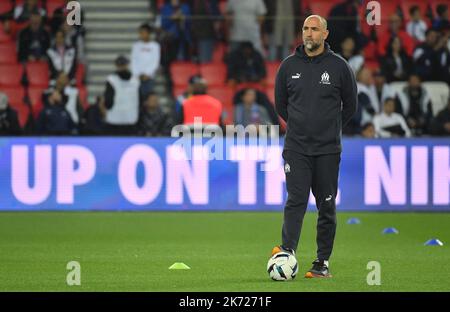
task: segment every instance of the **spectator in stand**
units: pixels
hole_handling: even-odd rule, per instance
[[[18,57],[20,62],[35,61],[42,61],[46,59],[46,53],[50,45],[50,37],[48,33],[45,29],[42,23],[42,18],[38,11],[31,12],[30,25],[25,28],[20,32],[18,40]]]
[[[48,135],[73,135],[78,134],[78,129],[77,125],[80,112],[80,107],[77,90],[68,86],[69,82],[67,75],[64,73],[60,73],[54,87],[52,87],[45,91],[43,96],[44,102],[44,108],[40,113],[36,125],[37,134]]]
[[[379,112],[379,108],[378,101],[376,95],[374,81],[373,77],[372,72],[369,68],[363,67],[356,75],[357,80],[358,98],[358,109],[347,127],[344,128],[343,132],[347,134],[353,134],[357,133],[360,129],[361,125],[365,124],[372,121],[374,115]]]
[[[67,23],[63,23],[62,26],[62,30],[64,31],[65,37],[65,42],[67,46],[74,47],[76,52],[77,58],[77,62],[79,62],[85,64],[86,62],[85,56],[84,35],[82,32],[83,30],[79,28],[74,25],[70,25]]]
[[[171,35],[173,44],[169,53],[171,53],[171,60],[175,59],[182,60],[188,60],[190,57],[190,46],[192,41],[191,30],[191,10],[188,4],[184,3],[180,0],[166,0],[165,3],[161,9],[161,28]]]
[[[136,132],[136,125],[138,121],[139,113],[139,80],[137,76],[133,76],[129,69],[129,61],[125,56],[120,56],[115,60],[116,72],[108,76],[104,95],[106,112],[105,120],[107,131],[110,135],[134,135]]]
[[[433,28],[439,31],[450,28],[450,25],[448,11],[448,6],[445,4],[439,4],[436,9],[437,18],[433,21]]]
[[[237,104],[234,111],[234,123],[238,125],[243,125],[245,128],[249,125],[253,125],[257,126],[262,125],[272,125],[271,120],[267,111],[264,107],[256,102],[257,97],[255,89],[249,88],[244,91],[242,95],[240,103]]]
[[[81,135],[90,135],[97,136],[105,134],[104,122],[104,118],[106,114],[106,110],[104,104],[104,100],[103,96],[97,96],[95,104],[91,105],[84,111],[82,119],[81,128]]]
[[[419,136],[427,132],[432,115],[431,99],[426,89],[422,85],[419,75],[413,74],[409,76],[408,85],[404,87],[402,91],[397,94],[400,105],[396,105],[396,112],[400,113],[406,120],[409,127],[416,136]]]
[[[441,136],[450,136],[450,97],[449,97],[447,106],[443,110],[438,113],[436,117],[432,119],[430,127],[430,132],[432,135]]]
[[[356,53],[355,48],[356,48],[354,40],[352,37],[347,37],[342,41],[341,46],[341,51],[340,55],[348,62],[350,66],[353,70],[355,74],[361,69],[364,64],[365,60],[364,61],[364,56],[358,53]]]
[[[409,8],[410,20],[406,25],[406,29],[408,33],[415,41],[420,43],[425,41],[425,34],[428,27],[424,20],[422,18],[419,6],[415,5],[414,5]]]
[[[189,99],[185,100],[178,118],[180,123],[190,126],[194,126],[197,121],[201,121],[202,125],[209,125],[222,126],[222,102],[207,94],[207,84],[205,80],[201,79],[196,82],[193,87],[193,95]]]
[[[25,2],[21,5],[17,5],[14,10],[14,19],[17,23],[21,23],[28,22],[30,19],[33,12],[37,12],[41,17],[45,17],[46,15],[46,11],[38,5],[38,0],[25,0]]]
[[[378,70],[374,72],[374,87],[371,91],[375,93],[376,99],[376,107],[378,107],[377,112],[379,112],[383,110],[383,106],[384,101],[388,98],[393,98],[395,97],[395,93],[388,83],[386,81],[386,77],[384,73],[380,70]]]
[[[361,135],[364,138],[369,138],[369,139],[378,137],[376,132],[374,124],[372,122],[368,122],[362,126]]]
[[[20,135],[22,131],[18,120],[18,116],[16,111],[9,106],[8,101],[8,97],[4,93],[0,92],[0,136]]]
[[[386,74],[386,78],[387,82],[399,81],[403,81],[407,79],[411,71],[412,67],[412,60],[410,56],[408,56],[401,42],[399,37],[392,37],[391,41],[388,46],[386,55],[380,59],[381,67],[381,71]]]
[[[80,122],[80,118],[83,113],[83,109],[80,100],[79,96],[79,92],[77,88],[70,85],[69,79],[66,73],[60,72],[58,75],[54,86],[50,86],[43,94],[44,106],[49,106],[50,101],[49,98],[55,93],[59,93],[63,100],[65,109],[69,114],[74,124],[78,126]]]
[[[359,12],[360,0],[345,0],[333,7],[330,12],[328,19],[328,29],[331,29],[329,36],[327,40],[329,43],[331,48],[337,53],[341,53],[341,43],[345,38],[350,37],[354,40],[356,46],[355,50],[361,50],[364,46],[366,44],[367,38],[362,34],[360,29]]]
[[[446,45],[447,43],[445,37],[440,37],[437,31],[433,29],[428,29],[426,33],[426,41],[415,49],[413,57],[415,70],[423,81],[448,81],[449,71],[449,53]]]
[[[50,72],[50,79],[55,80],[61,71],[62,72],[66,73],[70,80],[73,85],[75,83],[76,65],[76,50],[71,46],[67,46],[65,42],[65,35],[62,29],[56,32],[54,43],[47,51],[47,54]],[[51,84],[54,82],[52,80]]]
[[[250,41],[253,45],[253,47],[263,55],[265,54],[262,44],[261,38],[262,32],[262,27],[267,10],[263,0],[228,0],[227,7],[226,20],[229,27],[229,32],[230,50],[232,51],[240,48],[241,43]]]
[[[175,109],[175,113],[179,113],[183,104],[186,99],[190,98],[193,94],[193,89],[195,84],[203,80],[201,76],[197,74],[190,77],[186,90],[176,98]]]
[[[294,41],[299,30],[300,20],[302,14],[301,9],[301,1],[295,0],[280,0],[276,1],[268,0],[264,0],[267,10],[267,15],[269,18],[264,19],[264,44],[269,48],[269,60],[273,61],[285,59],[292,51]]]
[[[131,53],[131,67],[132,75],[140,79],[140,98],[142,103],[148,93],[152,92],[154,83],[154,78],[159,67],[161,55],[161,48],[158,42],[154,41],[152,37],[153,28],[147,24],[142,24],[139,29],[139,34],[140,40],[133,45]]]
[[[387,98],[384,102],[384,107],[383,112],[379,114],[374,117],[373,122],[376,131],[379,136],[383,138],[400,137],[410,137],[411,133],[402,115],[395,113],[395,99],[391,98]]]
[[[141,111],[138,127],[138,134],[149,137],[170,136],[172,128],[175,124],[173,119],[171,115],[163,111],[161,107],[160,108],[159,97],[154,93],[150,93],[144,103],[142,113]]]
[[[238,50],[232,51],[227,57],[227,79],[231,84],[249,82],[259,82],[266,77],[266,72],[265,63],[263,58],[261,54],[256,50],[254,48],[251,42],[243,42]]]
[[[193,0],[192,13],[195,17],[192,21],[192,36],[196,43],[198,60],[201,63],[207,63],[212,61],[212,57],[216,40],[219,36],[221,19],[217,0]]]
[[[411,56],[413,52],[415,44],[413,38],[406,32],[401,29],[402,25],[402,20],[400,16],[396,14],[392,14],[389,19],[389,30],[383,34],[379,35],[378,46],[378,52],[380,56],[385,56],[389,45],[393,37],[398,37],[401,41],[405,49],[407,55]]]

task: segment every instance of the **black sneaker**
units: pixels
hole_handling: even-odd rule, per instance
[[[328,266],[323,260],[315,260],[311,269],[305,274],[305,278],[328,278],[332,277],[332,276],[329,271]]]

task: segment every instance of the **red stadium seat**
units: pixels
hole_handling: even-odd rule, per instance
[[[1,92],[5,93],[8,97],[9,104],[13,107],[25,106],[24,105],[24,98],[25,94],[24,89],[23,87],[13,87],[3,88],[3,86],[0,90]]]
[[[186,85],[187,85],[190,77],[199,73],[199,69],[197,64],[189,62],[175,62],[171,64],[170,71],[172,81],[175,86]]]
[[[28,94],[30,102],[32,107],[32,111],[34,116],[37,117],[41,111],[43,107],[43,103],[42,96],[45,89],[38,87],[33,87],[28,89]]]
[[[80,64],[77,65],[76,76],[76,82],[77,86],[81,86],[85,85],[85,80],[86,70],[85,65],[80,63]]]
[[[11,1],[7,0],[4,0],[0,1],[0,15],[3,14],[10,12],[13,8]]]
[[[225,84],[226,80],[227,70],[226,65],[222,63],[211,63],[209,64],[204,64],[200,65],[200,73],[202,76],[206,81],[209,87],[210,86],[220,86],[224,84]]]
[[[278,71],[278,69],[281,63],[279,62],[266,62],[266,64],[267,78],[266,76],[267,85],[271,85],[271,86],[275,84],[276,75]]]
[[[228,107],[233,106],[233,101],[234,91],[233,89],[229,87],[224,85],[225,86],[212,87],[208,87],[208,91],[207,93],[211,96],[219,100],[223,105],[223,107]]]
[[[20,34],[20,33],[24,28],[28,27],[29,23],[30,22],[18,23],[11,21],[11,34],[13,38],[18,38]]]
[[[4,24],[0,22],[0,44],[4,43],[8,43],[12,42],[13,39],[11,35],[5,32],[4,28]]]
[[[311,12],[311,14],[316,14],[320,15],[325,18],[328,17],[331,10],[334,6],[342,1],[319,0],[313,0],[311,1],[310,1],[308,6]]]
[[[16,48],[16,44],[13,42],[9,43],[0,44],[0,64],[17,64],[18,60]]]
[[[85,111],[89,106],[88,99],[88,95],[87,88],[83,86],[82,87],[78,87],[79,94],[79,98],[81,103],[81,105]]]
[[[173,89],[173,96],[176,98],[185,92],[187,88],[187,85],[182,85],[178,86],[174,86]]]
[[[245,89],[250,88],[258,90],[262,92],[265,92],[266,88],[266,86],[264,83],[252,82],[244,82],[246,83],[241,83],[236,86],[235,90],[236,92]]]
[[[13,64],[9,65],[0,65],[0,86],[9,87],[20,87],[22,83],[23,74],[24,74],[23,66],[20,64]]]
[[[48,87],[49,79],[49,71],[48,64],[45,62],[30,62],[26,64],[26,66],[27,78],[30,86],[38,87],[42,87],[44,88]]]
[[[273,86],[266,88],[266,94],[270,102],[274,105],[275,105],[275,90],[274,86]]]
[[[373,71],[378,70],[380,67],[379,62],[375,60],[373,61],[365,61],[364,66],[372,70]]]
[[[30,116],[30,109],[29,107],[25,105],[21,105],[21,106],[12,107],[17,111],[19,123],[22,128],[25,126]]]
[[[213,52],[212,60],[214,63],[218,63],[223,62],[224,58],[225,55],[227,51],[227,47],[225,44],[221,43],[215,47],[215,48]]]
[[[367,62],[368,61],[373,61],[377,59],[377,46],[375,42],[371,41],[364,47],[363,52],[364,56]]]

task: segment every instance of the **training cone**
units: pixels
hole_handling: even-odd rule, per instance
[[[431,239],[429,240],[423,245],[428,246],[443,246],[444,244],[438,239]]]
[[[389,228],[385,228],[382,233],[385,234],[398,234],[399,232],[396,228],[390,227]]]
[[[176,263],[175,263],[169,267],[169,269],[174,270],[186,270],[190,269],[190,267],[183,263],[178,262]]]
[[[347,224],[359,224],[361,223],[360,219],[356,218],[351,218],[347,220]]]

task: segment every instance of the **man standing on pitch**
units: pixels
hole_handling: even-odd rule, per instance
[[[337,187],[341,149],[341,137],[342,127],[351,119],[357,108],[357,88],[354,75],[349,65],[344,59],[333,52],[325,41],[328,37],[327,22],[322,16],[312,15],[306,18],[302,28],[303,44],[298,47],[294,53],[283,61],[276,76],[275,97],[277,113],[288,123],[283,154],[288,196],[284,211],[284,222],[282,230],[282,245],[274,248],[272,254],[286,250],[294,255],[297,248],[304,216],[307,206],[311,188],[315,197],[318,210],[317,237],[317,258],[304,277],[331,277],[328,263],[333,247],[336,228],[336,203]]]

